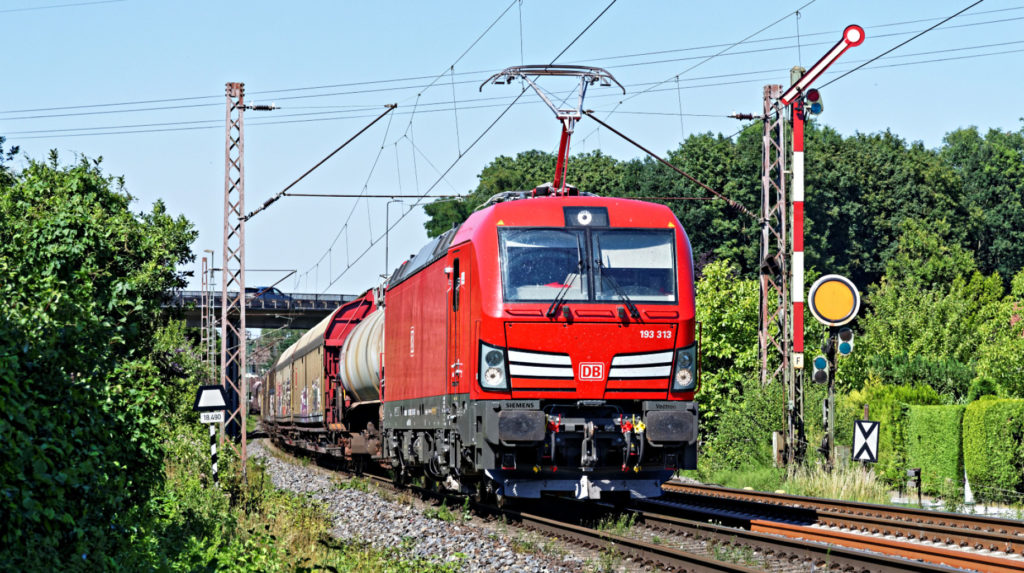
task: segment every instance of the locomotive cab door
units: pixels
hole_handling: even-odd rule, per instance
[[[449,288],[447,294],[448,319],[447,332],[447,350],[448,376],[447,394],[456,394],[469,392],[468,375],[472,353],[470,347],[470,263],[469,250],[466,246],[453,249],[448,254],[447,267],[450,271],[449,276]]]

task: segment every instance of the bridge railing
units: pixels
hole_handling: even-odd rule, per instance
[[[246,308],[256,310],[331,310],[355,298],[355,295],[321,294],[298,294],[275,295],[272,299],[265,296],[255,297],[246,297]],[[202,299],[202,291],[178,291],[173,294],[167,306],[186,307],[191,306],[200,307]],[[211,308],[221,308],[221,291],[211,291],[209,298]],[[238,292],[230,292],[229,296],[236,296]]]

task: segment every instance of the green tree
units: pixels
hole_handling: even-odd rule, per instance
[[[845,139],[829,127],[821,127],[811,122],[806,132],[806,195],[805,248],[808,266],[825,272],[842,274],[863,288],[880,280],[889,261],[895,256],[902,223],[908,219],[945,220],[952,230],[948,240],[960,244],[964,238],[966,214],[957,203],[957,177],[939,157],[936,151],[925,149],[921,143],[910,144],[888,131],[872,135],[859,134]]]
[[[978,272],[972,254],[957,243],[943,237],[950,229],[941,221],[924,222],[907,220],[895,254],[889,261],[886,274],[879,285],[871,289],[868,299],[870,309],[860,323],[863,333],[857,337],[857,349],[845,367],[856,387],[870,380],[894,385],[927,384],[957,400],[965,397],[975,375],[974,368],[978,347],[982,341],[978,330],[996,315],[998,303],[1003,295],[1002,281],[997,273],[987,276]]]
[[[6,137],[0,136],[0,186],[7,186],[12,184],[14,180],[14,176],[6,164],[10,162],[19,151],[18,145],[9,148],[7,152],[4,152],[3,145],[6,141]]]
[[[701,406],[701,428],[706,436],[714,435],[724,412],[732,410],[744,393],[754,388],[760,389],[757,327],[759,304],[759,287],[756,281],[739,277],[737,269],[729,261],[720,260],[705,266],[703,277],[697,285],[697,320],[702,324],[701,379],[699,398]]]
[[[978,335],[980,343],[976,353],[977,357],[976,376],[972,389],[975,396],[999,392],[997,393],[1010,398],[1024,398],[1024,316],[1024,267],[1012,279],[1010,293],[995,306],[992,317],[979,327]]]
[[[454,201],[442,199],[424,206],[425,211],[430,218],[425,224],[428,236],[435,237],[463,222],[477,208],[493,196],[501,192],[531,190],[553,179],[557,158],[553,154],[535,150],[518,153],[515,158],[498,156],[481,171],[477,188],[462,200]],[[622,163],[598,151],[570,156],[567,169],[567,181],[581,191],[614,196],[621,195]]]
[[[742,276],[753,277],[757,274],[760,227],[755,219],[743,213],[677,173],[650,161],[645,161],[647,165],[656,166],[648,175],[644,184],[648,195],[693,198],[666,202],[673,210],[689,234],[698,268],[705,261],[727,259],[737,266]],[[749,128],[743,131],[736,142],[722,136],[709,133],[692,135],[677,149],[668,154],[667,160],[726,197],[743,205],[756,216],[760,203],[761,139],[759,130]]]
[[[271,330],[264,330],[258,338],[247,345],[249,364],[253,365],[255,372],[260,373],[266,372],[276,361],[283,351],[301,338],[307,332],[302,330],[280,328]]]
[[[960,189],[960,205],[969,217],[965,246],[975,252],[979,268],[986,273],[997,271],[1007,279],[1024,266],[1024,128],[1016,132],[1005,132],[994,128],[982,138],[975,127],[953,131],[946,136],[940,156],[958,176]]]
[[[53,152],[48,163],[35,162],[0,186],[0,348],[0,436],[6,452],[0,462],[0,562],[13,569],[110,568],[131,539],[139,511],[162,478],[160,420],[167,415],[166,403],[176,386],[166,383],[172,362],[158,359],[153,342],[163,320],[160,305],[168,290],[185,286],[175,266],[192,259],[188,247],[196,234],[186,219],[170,217],[160,202],[149,213],[133,214],[121,181],[104,175],[96,163],[85,160],[62,168]]]

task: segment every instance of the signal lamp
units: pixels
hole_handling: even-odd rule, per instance
[[[813,367],[812,378],[813,381],[819,383],[827,383],[829,380],[828,361],[825,356],[820,355],[815,357],[812,363]]]
[[[823,104],[820,92],[816,89],[809,89],[805,94],[806,109],[810,113],[815,115],[820,114],[823,110]]]
[[[837,335],[838,335],[839,342],[837,350],[841,356],[848,356],[852,351],[854,347],[854,334],[851,328],[847,327],[839,330]]]

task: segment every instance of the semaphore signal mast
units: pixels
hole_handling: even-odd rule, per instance
[[[761,205],[762,234],[760,252],[761,284],[759,338],[762,386],[766,385],[781,377],[788,394],[784,455],[786,463],[802,464],[807,442],[804,431],[804,323],[804,130],[805,112],[820,113],[822,109],[820,94],[810,87],[846,50],[864,43],[865,35],[862,27],[850,24],[844,31],[840,40],[806,72],[795,67],[791,86],[783,92],[779,84],[764,87],[762,196]],[[785,137],[785,108],[792,108],[792,169],[787,169],[787,153]],[[777,300],[776,310],[770,312],[769,299],[773,294]],[[787,174],[790,194],[787,201]]]

